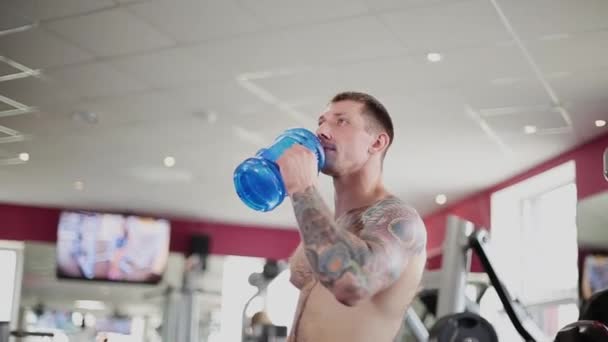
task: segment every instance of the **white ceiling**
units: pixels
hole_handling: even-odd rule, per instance
[[[604,0],[535,0],[531,1],[483,0],[341,0],[304,2],[269,0],[177,1],[55,0],[11,0],[0,3],[0,55],[10,60],[0,61],[0,76],[38,69],[41,74],[0,82],[0,111],[21,108],[24,114],[0,117],[0,123],[12,138],[0,145],[0,201],[42,205],[151,212],[155,214],[290,227],[295,224],[288,204],[271,213],[256,213],[241,204],[234,192],[231,176],[236,165],[290,126],[314,128],[317,115],[334,93],[345,89],[371,92],[388,106],[396,126],[396,140],[387,158],[385,172],[387,186],[425,214],[437,209],[434,196],[445,192],[450,202],[491,185],[608,130],[594,127],[594,121],[608,116],[608,2]],[[97,114],[97,125],[73,119],[74,112],[87,111]],[[428,63],[426,53],[439,51],[444,57],[440,63]],[[176,157],[176,167],[167,170],[161,162],[167,154]],[[331,201],[331,180],[322,179],[323,194]],[[537,125],[539,134],[525,135],[524,125]],[[21,151],[31,154],[28,163],[16,158]],[[84,190],[74,190],[74,181],[84,181]]]

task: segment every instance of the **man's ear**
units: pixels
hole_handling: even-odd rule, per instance
[[[373,143],[370,147],[369,150],[370,154],[372,154],[379,153],[383,151],[387,148],[390,141],[390,139],[387,133],[382,131],[376,135],[376,138]]]

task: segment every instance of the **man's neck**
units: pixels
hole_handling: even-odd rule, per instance
[[[383,185],[379,168],[376,170],[369,168],[364,168],[356,173],[343,176],[338,176],[333,178],[334,190],[335,218],[339,217],[351,210],[369,205],[387,195],[387,193]]]

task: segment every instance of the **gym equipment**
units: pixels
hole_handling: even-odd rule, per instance
[[[550,340],[527,315],[525,311],[518,306],[500,280],[491,262],[487,251],[489,240],[489,235],[486,229],[480,227],[476,228],[472,223],[452,215],[447,219],[446,234],[442,251],[442,268],[438,271],[428,271],[424,274],[421,286],[427,291],[436,291],[436,298],[432,298],[433,292],[420,292],[427,297],[422,299],[427,310],[439,318],[428,334],[430,341],[461,341],[465,342],[490,341],[495,332],[489,323],[475,312],[475,303],[466,297],[465,292],[466,285],[472,283],[479,284],[480,292],[475,299],[478,303],[488,285],[493,286],[511,322],[524,341],[529,342],[546,341]],[[420,342],[426,342],[425,334],[416,323],[420,321],[415,313],[411,310],[406,313],[405,324]],[[473,251],[480,258],[484,273],[469,273],[471,259]],[[489,335],[490,340],[477,338]],[[452,340],[455,335],[459,339]]]
[[[429,333],[425,326],[423,322],[411,307],[409,307],[406,313],[405,318],[405,326],[407,326],[412,334],[416,339],[418,341],[428,341]]]
[[[259,331],[252,331],[250,328],[250,321],[246,313],[252,301],[259,296],[264,297],[268,286],[287,266],[274,260],[267,259],[264,265],[262,272],[255,272],[250,275],[248,280],[249,284],[257,288],[256,292],[246,303],[243,309],[242,314],[241,342],[259,342],[278,341],[287,336],[287,328],[283,326],[278,326],[270,324],[262,324]]]
[[[418,293],[417,297],[419,301],[423,304],[425,311],[420,318],[423,321],[425,321],[429,315],[437,317],[437,309],[438,289],[423,289]],[[484,284],[476,284],[478,289],[478,293],[475,299],[473,300],[465,296],[465,311],[468,312],[479,313],[479,303],[488,286]]]
[[[580,310],[579,321],[567,325],[561,329],[556,336],[555,342],[583,342],[608,341],[608,289],[593,294]]]
[[[579,320],[585,320],[596,321],[600,322],[608,327],[608,288],[597,292],[593,294],[583,306],[580,312]]]
[[[577,321],[566,326],[558,331],[554,342],[603,342],[608,341],[608,327],[601,323],[596,321]]]
[[[464,312],[446,316],[438,320],[431,330],[430,335],[429,342],[440,342],[444,341],[457,342],[498,342],[497,334],[491,324],[485,319],[477,314],[468,312]]]
[[[234,183],[238,196],[246,205],[255,210],[264,212],[272,210],[282,203],[286,195],[286,190],[276,161],[287,149],[295,144],[301,144],[313,152],[316,156],[319,172],[325,164],[325,156],[323,148],[320,142],[314,133],[308,130],[301,128],[287,129],[284,133],[278,136],[270,147],[259,150],[254,157],[247,159],[236,167],[234,174]]]

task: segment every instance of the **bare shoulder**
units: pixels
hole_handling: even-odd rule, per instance
[[[407,251],[407,254],[418,254],[426,249],[427,237],[426,227],[421,217],[416,209],[399,198],[391,195],[369,207],[362,215],[362,219],[364,226],[361,237],[370,240],[385,244],[389,244],[403,251]]]

